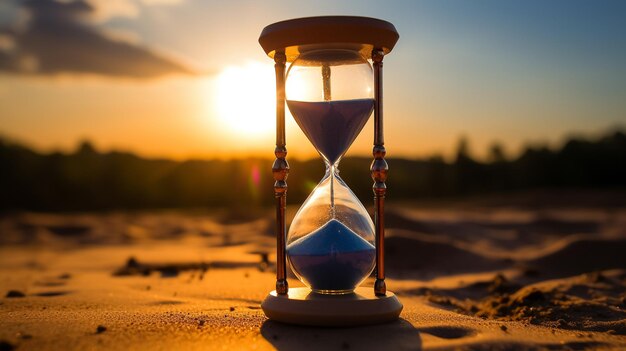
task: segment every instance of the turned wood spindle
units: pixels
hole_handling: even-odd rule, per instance
[[[288,293],[288,283],[286,277],[286,227],[285,218],[286,196],[288,187],[286,182],[289,171],[289,165],[286,159],[287,151],[286,147],[285,118],[285,77],[286,57],[284,53],[277,51],[274,57],[275,62],[276,84],[276,147],[274,152],[276,157],[272,167],[273,176],[275,181],[274,186],[274,193],[276,200],[276,228],[277,244],[276,267],[276,293],[283,295]]]
[[[379,296],[386,295],[384,256],[384,236],[385,232],[384,219],[384,203],[386,192],[386,182],[388,170],[388,165],[384,158],[386,154],[384,144],[382,100],[383,93],[382,80],[382,70],[384,53],[382,49],[373,49],[371,58],[373,62],[374,74],[374,138],[373,155],[374,159],[371,165],[371,174],[374,181],[373,187],[375,207],[375,219],[376,253],[376,279],[374,287],[375,294]]]

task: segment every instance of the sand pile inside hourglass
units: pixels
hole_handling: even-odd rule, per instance
[[[331,165],[337,162],[342,155],[346,152],[366,123],[373,109],[374,99],[353,99],[351,100],[342,100],[317,102],[287,101],[287,104],[297,123],[314,146]]]
[[[375,247],[336,219],[332,219],[312,233],[290,244],[287,249],[292,266],[297,269],[299,274],[306,279],[315,290],[330,291],[351,291],[360,283],[364,276],[370,273],[375,255]]]
[[[295,272],[315,291],[330,293],[344,293],[352,291],[372,270],[375,257],[375,247],[336,218],[332,190],[330,190],[330,219],[318,229],[289,244],[286,248],[290,263]],[[324,158],[329,165],[335,165],[353,142],[368,120],[374,105],[374,99],[354,99],[317,102],[287,101],[288,106],[301,129]],[[334,184],[338,181],[331,177],[330,183]]]

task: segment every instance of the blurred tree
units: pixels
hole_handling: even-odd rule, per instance
[[[84,140],[80,142],[79,141],[79,145],[77,149],[76,153],[80,154],[93,155],[97,154],[97,151],[93,144],[88,140]]]
[[[506,158],[504,148],[501,143],[497,142],[495,142],[491,144],[489,148],[489,152],[488,161],[492,163],[505,162]]]
[[[470,155],[470,147],[468,138],[464,135],[462,135],[459,139],[456,150],[456,158],[455,162],[458,164],[461,163],[473,163],[473,161]]]

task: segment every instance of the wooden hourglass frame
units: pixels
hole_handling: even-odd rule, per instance
[[[386,322],[397,319],[402,309],[402,305],[394,294],[386,289],[384,258],[384,206],[388,166],[385,158],[382,105],[383,101],[382,84],[383,57],[390,53],[399,37],[395,27],[391,23],[373,18],[349,16],[324,16],[294,19],[275,23],[265,27],[260,36],[259,41],[266,54],[275,61],[276,84],[276,138],[275,159],[272,169],[275,181],[277,253],[276,262],[276,290],[272,291],[262,303],[263,310],[269,319],[294,324],[332,326],[348,326]],[[307,288],[289,288],[287,278],[285,213],[289,165],[286,159],[285,110],[286,100],[285,87],[287,62],[293,63],[303,53],[320,49],[335,49],[356,52],[373,62],[374,159],[370,168],[373,185],[375,211],[374,220],[375,242],[375,264],[376,280],[373,289],[358,287],[352,293],[339,295],[327,295],[315,293]],[[324,77],[324,97],[331,97],[325,67],[321,67]]]

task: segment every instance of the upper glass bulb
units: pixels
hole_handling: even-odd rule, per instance
[[[306,52],[299,56],[291,65],[287,74],[286,87],[287,104],[296,121],[305,134],[325,160],[331,165],[335,165],[353,142],[369,118],[374,107],[373,90],[373,72],[370,64],[359,52],[347,50],[328,49]]]

